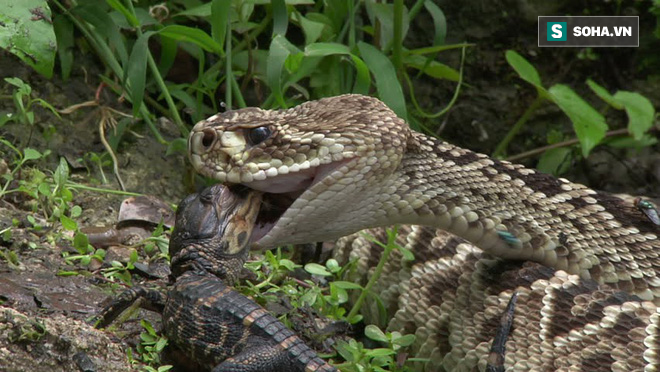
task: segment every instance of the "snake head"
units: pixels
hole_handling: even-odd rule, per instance
[[[170,242],[169,251],[171,255],[172,274],[176,277],[191,269],[207,271],[229,282],[235,281],[248,253],[251,234],[261,205],[262,193],[244,189],[230,188],[219,184],[208,188],[197,194],[188,195],[179,205],[177,212],[175,226]]]
[[[218,114],[196,124],[189,138],[189,155],[192,165],[199,173],[226,183],[239,184],[268,193],[271,203],[281,207],[283,220],[298,224],[291,214],[296,214],[304,201],[321,197],[335,209],[353,202],[345,194],[367,185],[374,175],[385,177],[394,171],[401,159],[410,131],[406,123],[395,115],[385,104],[375,98],[358,95],[344,95],[304,103],[288,110],[264,110],[257,108],[247,108]],[[267,246],[282,243],[304,242],[308,237],[294,234],[288,238],[271,240]],[[272,223],[258,223],[264,236],[277,226],[278,219],[271,216]],[[316,218],[318,225],[305,218],[310,228],[322,228],[321,218]]]

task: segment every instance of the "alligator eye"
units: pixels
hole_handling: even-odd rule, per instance
[[[247,135],[249,143],[252,146],[258,145],[267,139],[271,134],[271,130],[267,127],[263,126],[261,127],[252,128],[248,131]]]

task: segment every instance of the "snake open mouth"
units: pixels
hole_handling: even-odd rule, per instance
[[[334,172],[351,161],[350,158],[328,164],[321,165],[304,171],[284,175],[280,175],[261,181],[255,181],[243,184],[244,186],[264,192],[262,203],[250,241],[259,245],[259,241],[270,233],[278,224],[281,218],[285,215],[291,219],[298,212],[288,210],[298,199],[311,199],[306,196],[313,193],[312,189]]]

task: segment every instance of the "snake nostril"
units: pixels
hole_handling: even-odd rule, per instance
[[[203,130],[203,132],[202,145],[206,148],[208,148],[212,146],[216,138],[216,132],[212,129],[208,128]]]

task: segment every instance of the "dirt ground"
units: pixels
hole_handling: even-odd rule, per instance
[[[146,317],[158,327],[158,316],[141,311],[137,319],[126,322],[115,334],[94,329],[84,322],[95,314],[122,285],[108,282],[99,269],[67,264],[62,257],[64,252],[76,252],[64,236],[69,233],[47,223],[37,203],[22,193],[13,193],[0,200],[0,231],[11,229],[11,238],[0,240],[0,252],[15,252],[16,262],[0,256],[0,371],[28,371],[37,368],[50,371],[125,371],[131,369],[126,352],[137,342],[140,331],[139,318]],[[589,92],[583,82],[589,77],[613,90],[621,89],[643,93],[660,109],[660,75],[654,75],[653,63],[660,65],[659,40],[651,40],[640,48],[598,49],[596,60],[581,58],[579,50],[540,49],[536,47],[536,14],[549,14],[560,9],[564,12],[573,6],[561,1],[552,6],[533,1],[507,1],[487,2],[473,0],[462,6],[450,1],[437,1],[448,18],[448,43],[469,40],[478,45],[468,51],[464,88],[457,103],[448,115],[432,122],[443,139],[480,152],[490,153],[533,100],[535,92],[518,78],[504,60],[504,50],[516,49],[537,67],[548,86],[559,82],[573,86],[580,93]],[[71,180],[79,184],[118,190],[111,167],[104,168],[107,184],[95,163],[75,161],[89,153],[103,154],[105,150],[99,138],[98,115],[93,108],[85,108],[59,119],[38,107],[33,128],[13,123],[0,128],[0,136],[21,149],[27,147],[51,152],[50,157],[28,165],[17,177],[28,177],[31,166],[45,173],[54,172],[62,156],[71,164]],[[176,203],[191,191],[192,172],[183,153],[166,154],[167,146],[157,142],[143,123],[134,123],[123,135],[117,152],[121,175],[128,191],[152,195],[167,203]],[[598,147],[588,159],[572,163],[566,178],[609,192],[660,197],[660,145],[640,150]],[[57,77],[46,81],[8,53],[0,52],[0,79],[17,76],[29,83],[37,95],[59,109],[93,99],[99,80],[100,67],[92,57],[78,55],[71,79],[65,82]],[[77,221],[81,227],[111,227],[116,224],[119,207],[125,196],[89,191],[76,191],[73,203],[84,211]],[[514,154],[544,145],[547,128],[570,128],[570,122],[557,108],[547,105],[539,111],[511,145],[509,153]],[[418,82],[416,92],[419,102],[430,111],[436,111],[449,101],[456,85]],[[11,86],[0,80],[0,111],[12,111]],[[425,43],[423,20],[411,27],[410,44]],[[0,144],[0,175],[5,164],[11,171],[14,161],[14,153]],[[129,113],[131,108],[117,102],[117,97],[106,90],[102,96],[102,103]],[[167,141],[180,137],[174,127],[159,120],[159,129]],[[443,63],[458,66],[460,54],[448,52]],[[625,115],[608,113],[608,122],[625,125]],[[655,19],[643,15],[643,26],[650,30]],[[134,274],[134,283],[157,282]],[[60,271],[78,271],[83,275],[57,276]],[[162,265],[161,261],[140,257],[145,264]],[[523,160],[527,166],[535,166],[535,157]],[[35,230],[29,216],[43,228]],[[118,248],[116,252],[120,260],[125,252]],[[507,13],[496,6],[511,6]]]

